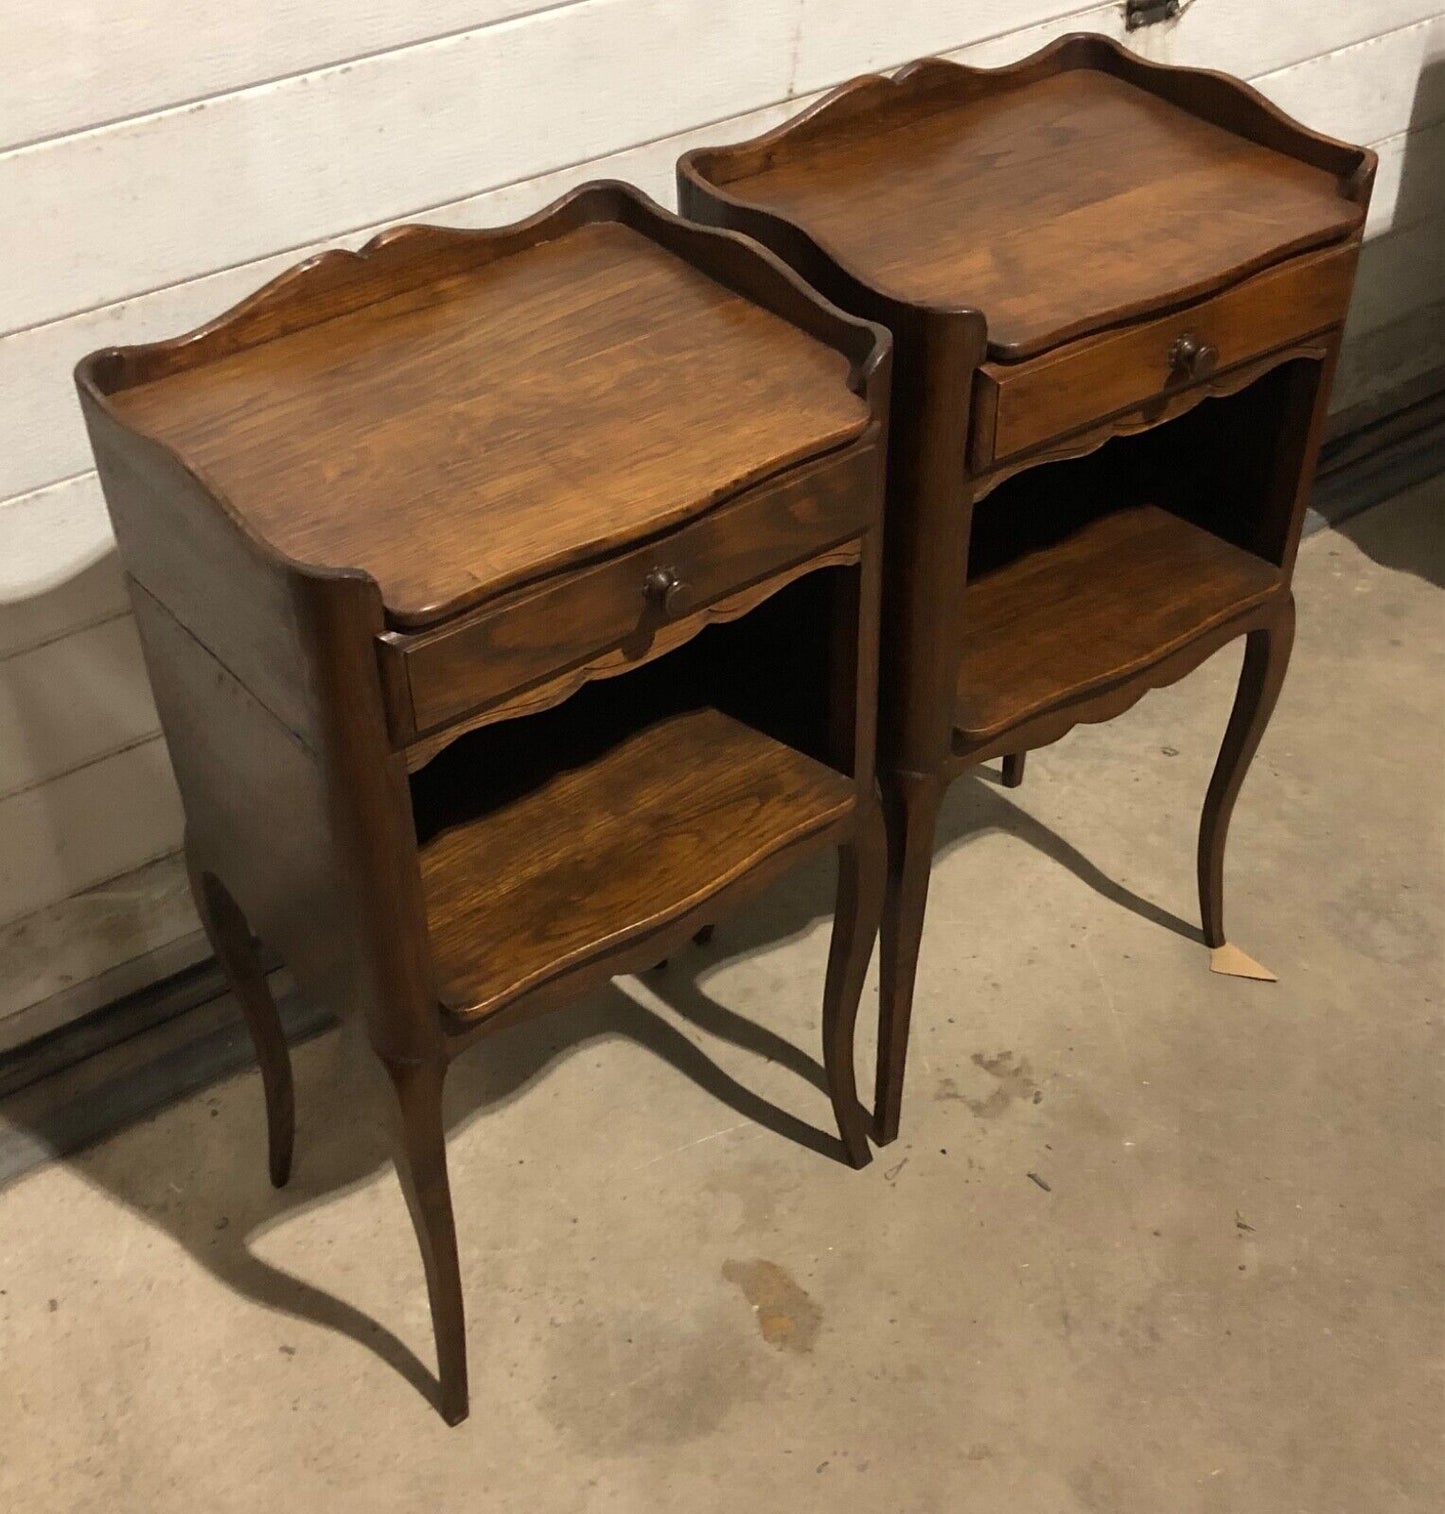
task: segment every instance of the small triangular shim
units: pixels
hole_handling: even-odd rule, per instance
[[[1214,973],[1247,979],[1270,982],[1278,981],[1275,974],[1232,944],[1226,943],[1210,950],[1210,970]]]

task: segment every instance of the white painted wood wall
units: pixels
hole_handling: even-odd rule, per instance
[[[202,954],[176,855],[182,823],[69,376],[74,361],[96,346],[166,337],[211,316],[319,246],[355,243],[402,218],[482,225],[517,218],[590,176],[627,177],[671,205],[673,160],[686,146],[753,135],[848,76],[936,52],[987,65],[1019,58],[1068,29],[1124,35],[1123,5],[1030,0],[352,0],[9,0],[0,19],[5,88],[0,97],[0,1049]],[[1179,18],[1129,38],[1147,56],[1241,74],[1308,125],[1378,148],[1382,162],[1338,404],[1353,404],[1445,361],[1445,4],[1440,0],[1193,0]]]

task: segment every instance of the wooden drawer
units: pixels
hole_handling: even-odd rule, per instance
[[[444,627],[421,634],[388,633],[380,641],[383,686],[393,740],[399,747],[469,718],[534,686],[605,659],[610,670],[686,640],[705,625],[716,602],[780,575],[784,582],[798,565],[863,532],[877,521],[881,505],[881,469],[877,441],[870,438],[762,485],[685,526],[613,558],[534,585]],[[682,588],[665,592],[672,579]]]
[[[976,373],[970,460],[977,471],[1051,440],[1204,380],[1210,372],[1232,367],[1294,342],[1344,320],[1359,246],[1353,242],[1295,260],[1173,314],[1070,344],[1026,363],[983,363]],[[1181,345],[1187,338],[1208,352],[1190,368]]]

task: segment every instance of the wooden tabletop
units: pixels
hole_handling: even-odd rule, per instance
[[[804,229],[851,272],[886,295],[913,304],[980,309],[988,320],[991,355],[1003,361],[1028,357],[1056,343],[1214,287],[1300,249],[1343,238],[1361,223],[1361,207],[1343,197],[1336,175],[1246,139],[1105,71],[1077,68],[956,100],[920,99],[901,83],[878,109],[823,124],[766,158],[759,172],[729,173],[727,148],[716,153],[716,178],[731,197],[777,212]]]
[[[120,418],[168,444],[277,549],[307,564],[363,568],[377,580],[393,624],[422,625],[570,562],[577,562],[690,517],[731,492],[857,436],[870,419],[866,402],[847,387],[847,357],[731,291],[624,224],[603,221],[582,226],[495,261],[112,396]]]

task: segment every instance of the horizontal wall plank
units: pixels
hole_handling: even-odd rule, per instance
[[[956,0],[892,0],[885,13],[875,0],[801,0],[797,64],[793,87],[800,93],[822,89],[863,73],[886,70],[915,57],[940,53],[1041,23],[1072,17],[1082,18],[1092,12],[1086,0]]]
[[[394,0],[350,0],[345,4],[294,3],[249,6],[228,0],[67,0],[8,0],[3,26],[7,62],[5,91],[0,94],[0,149],[70,132],[488,24],[546,8],[556,0],[422,0],[400,5]]]
[[[0,923],[16,919],[123,874],[180,847],[183,827],[180,803],[163,742],[156,739],[0,801]]]
[[[1317,0],[1197,0],[1174,20],[1132,32],[1126,30],[1123,4],[1081,5],[1064,0],[999,0],[995,3],[942,3],[938,0],[894,0],[883,20],[876,0],[803,0],[797,89],[816,89],[934,52],[954,56],[969,47],[978,66],[997,66],[1023,57],[1070,31],[1099,31],[1113,36],[1147,57],[1253,77],[1438,15],[1440,0],[1348,0],[1322,4]]]
[[[0,155],[0,268],[0,332],[17,330],[376,222],[398,218],[733,115],[787,97],[795,0],[754,0],[745,21],[707,0],[585,0],[579,4]],[[32,255],[42,228],[45,256]]]
[[[1378,235],[1393,229],[1399,229],[1445,211],[1445,121],[1421,130],[1395,136],[1376,146],[1379,162],[1366,230],[1367,236]]]
[[[109,551],[100,558],[43,594],[0,602],[0,658],[8,657],[124,613],[129,605],[117,556]],[[4,558],[5,512],[0,511],[0,562]]]
[[[1352,142],[1377,142],[1407,130],[1424,128],[1445,119],[1445,15],[1398,30],[1254,79],[1255,85],[1280,108],[1312,128]]]
[[[1391,398],[1424,375],[1445,373],[1445,300],[1417,308],[1402,320],[1367,331],[1353,331],[1343,346],[1332,396],[1332,410],[1337,413],[1378,404],[1383,412]]]
[[[1363,249],[1347,326],[1347,335],[1354,336],[1400,321],[1412,311],[1440,299],[1445,289],[1445,215],[1439,215],[1370,241]]]
[[[128,613],[0,661],[0,800],[159,733],[159,726],[135,623]]]
[[[208,953],[190,897],[183,859],[174,853],[0,927],[0,1052],[97,1008],[111,1000],[203,959]],[[103,986],[101,993],[87,993],[85,985],[98,982]]]

